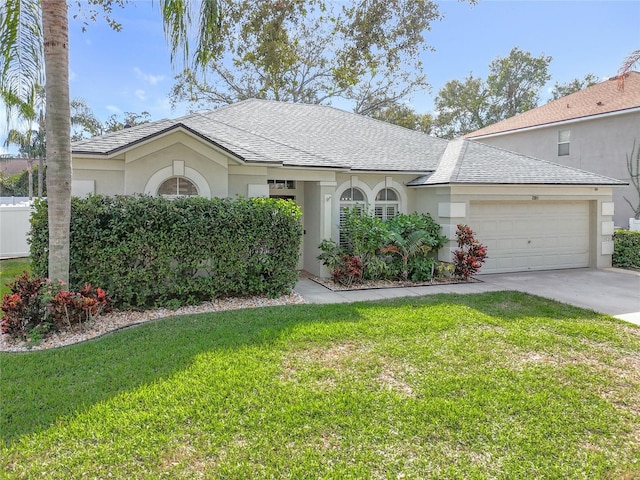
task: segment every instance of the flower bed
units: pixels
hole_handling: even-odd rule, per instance
[[[336,283],[331,278],[310,277],[311,280],[333,291],[343,291],[392,288],[401,288],[427,286],[432,286],[465,283],[476,283],[481,281],[474,278],[464,280],[452,277],[439,277],[430,281],[418,282],[411,281],[387,280],[365,281],[361,283],[354,283],[348,286]]]

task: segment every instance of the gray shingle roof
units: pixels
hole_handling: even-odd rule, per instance
[[[570,185],[625,185],[624,182],[586,171],[553,163],[484,144],[471,140],[459,139],[451,142],[444,156],[440,167],[432,174],[418,177],[407,184],[411,186],[420,186],[442,184],[547,184]]]
[[[462,139],[450,142],[401,127],[326,106],[284,103],[264,100],[247,100],[208,112],[191,114],[174,120],[165,119],[74,143],[71,148],[74,154],[112,155],[138,144],[176,129],[183,129],[228,152],[242,161],[254,163],[272,163],[287,166],[379,171],[422,172],[426,174],[410,182],[410,186],[432,185],[450,183],[476,183],[505,184],[509,183],[615,185],[624,183],[609,178]]]
[[[173,125],[176,129],[179,124],[208,140],[235,153],[244,160],[251,162],[276,162],[285,165],[342,168],[358,170],[413,171],[426,171],[435,169],[448,142],[421,133],[328,106],[297,104],[252,99],[207,112],[188,115],[173,121],[163,120],[74,143],[72,149],[75,154],[87,153],[108,155],[165,132]]]

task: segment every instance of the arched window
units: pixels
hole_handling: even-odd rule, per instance
[[[345,190],[342,194],[340,198],[340,203],[351,203],[353,204],[358,202],[365,203],[365,197],[364,193],[359,188],[352,187]]]
[[[375,216],[383,220],[386,220],[393,217],[398,214],[399,206],[399,201],[398,194],[393,189],[385,188],[378,192],[375,198],[375,203],[374,208]]]
[[[178,176],[174,176],[164,181],[159,187],[157,194],[169,198],[173,198],[185,196],[198,196],[198,190],[195,184],[187,178]]]
[[[353,208],[360,209],[366,207],[366,197],[363,191],[356,187],[352,187],[345,190],[340,197],[340,234],[339,241],[341,245],[345,245],[347,241],[343,233],[343,228],[346,212]]]

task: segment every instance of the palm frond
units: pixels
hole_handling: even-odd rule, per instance
[[[202,0],[201,5],[198,25],[193,26],[194,6],[195,2],[187,0],[160,0],[160,8],[162,13],[165,36],[170,46],[172,63],[177,61],[180,54],[182,63],[185,68],[196,68],[204,66],[219,53],[220,17],[219,0]],[[193,64],[191,64],[191,43],[197,37],[193,58]],[[194,36],[194,31],[199,32]]]
[[[16,109],[20,115],[26,118],[35,118],[33,107],[37,93],[38,86],[43,84],[44,73],[43,52],[44,53],[40,4],[38,0],[5,0],[0,7],[0,57],[0,95],[7,108],[7,120]]]

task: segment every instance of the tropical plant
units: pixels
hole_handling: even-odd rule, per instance
[[[388,237],[391,242],[391,244],[382,248],[380,253],[389,253],[398,255],[402,263],[401,276],[402,280],[407,280],[409,276],[409,260],[414,257],[420,254],[425,254],[432,250],[433,246],[433,241],[426,231],[422,230],[412,232],[406,238],[396,232],[390,232]]]
[[[341,225],[341,245],[331,240],[323,240],[319,247],[323,252],[317,257],[330,270],[333,279],[338,283],[352,283],[364,280],[385,280],[397,278],[404,280],[423,281],[433,279],[437,261],[431,255],[443,246],[447,238],[440,234],[441,227],[427,214],[399,214],[384,221],[378,218],[370,210],[357,206],[344,212]]]
[[[331,271],[333,271],[340,265],[345,254],[345,249],[333,240],[329,239],[325,239],[320,242],[319,249],[323,252],[316,257]]]
[[[37,165],[33,168],[34,172],[30,173],[26,170],[16,174],[5,176],[0,171],[0,196],[5,196],[28,197],[30,189],[32,191],[39,186],[33,180],[33,176],[46,178],[46,170],[43,175],[40,175],[40,169]],[[46,196],[46,188],[43,187],[42,194]],[[39,194],[38,197],[43,196]]]
[[[13,144],[19,146],[19,152],[27,161],[28,185],[28,195],[30,199],[33,197],[33,164],[35,159],[39,159],[41,165],[44,155],[45,147],[44,130],[34,130],[30,129],[24,132],[15,129],[11,129],[4,144],[6,146]],[[43,193],[41,180],[38,185],[38,190],[39,196]],[[39,167],[38,172],[43,171]],[[39,175],[40,180],[43,177]]]
[[[640,48],[631,52],[623,61],[619,69],[618,74],[618,78],[623,78],[625,74],[629,72],[636,65],[640,64]]]
[[[366,271],[366,266],[372,258],[376,257],[381,247],[387,244],[388,229],[383,221],[375,216],[366,209],[357,206],[348,210],[344,213],[341,225],[341,230],[344,240],[344,245],[348,254],[360,258],[364,265]]]

